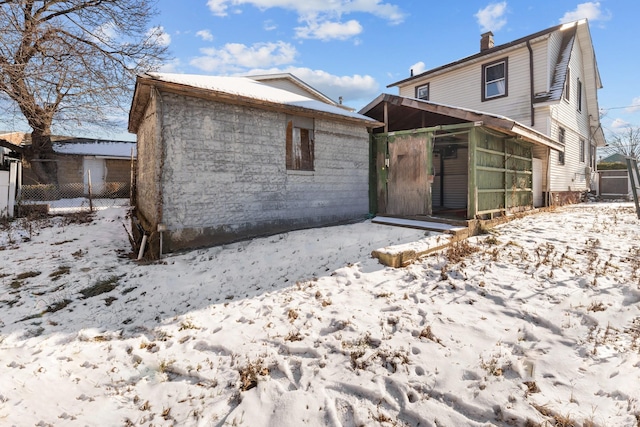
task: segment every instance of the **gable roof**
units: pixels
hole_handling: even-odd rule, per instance
[[[299,88],[299,94],[305,96],[325,102],[332,105],[352,111],[352,109],[337,102],[297,77],[290,73],[272,73],[274,74],[254,75],[248,75],[246,77],[277,88],[284,89],[278,86],[278,81],[286,81]]]
[[[381,94],[359,112],[380,121],[387,117],[389,131],[409,130],[422,127],[467,123],[473,123],[479,126],[483,126],[517,138],[521,138],[534,144],[548,147],[558,151],[564,151],[564,146],[557,141],[533,129],[507,117],[465,108],[450,106],[414,98],[409,98],[396,95]]]
[[[555,64],[554,70],[549,91],[534,94],[533,103],[539,103],[551,101],[557,101],[561,99],[563,93],[568,71],[568,67],[576,36],[577,25],[569,28],[562,32],[562,38],[559,56]]]
[[[598,163],[621,163],[626,164],[626,162],[627,156],[624,155],[619,153],[615,153],[605,158],[599,160]]]
[[[569,59],[570,52],[576,37],[576,33],[580,32],[580,36],[590,48],[590,53],[593,57],[594,65],[595,63],[595,55],[593,51],[587,20],[583,19],[578,21],[557,25],[507,43],[495,46],[459,60],[431,69],[388,85],[387,87],[399,86],[414,80],[422,79],[429,76],[440,74],[447,71],[461,67],[474,62],[480,61],[494,54],[525,47],[527,44],[540,39],[548,37],[553,33],[559,31],[563,32],[562,48],[554,66],[554,75],[552,84],[549,93],[541,94],[538,102],[542,102],[547,101],[558,96],[558,84],[559,86],[561,95]],[[596,87],[601,89],[602,85],[596,65],[595,70]]]
[[[366,116],[323,102],[284,90],[273,87],[250,78],[162,73],[148,73],[137,76],[135,91],[129,116],[129,131],[135,133],[142,120],[145,108],[151,96],[151,88],[158,88],[164,91],[233,104],[278,111],[310,117],[323,117],[335,120],[355,123],[368,127],[378,127],[382,124]]]

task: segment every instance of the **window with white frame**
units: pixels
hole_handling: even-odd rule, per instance
[[[586,157],[586,144],[585,140],[581,138],[579,141],[579,154],[580,162],[585,163]]]
[[[503,97],[508,95],[508,59],[505,58],[482,66],[482,101]]]
[[[415,96],[417,99],[428,100],[429,100],[429,83],[423,85],[415,87]]]
[[[566,101],[570,101],[570,82],[571,77],[570,68],[567,68],[567,72],[565,80],[564,91],[564,98]]]

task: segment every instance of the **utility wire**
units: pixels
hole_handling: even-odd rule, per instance
[[[638,104],[634,105],[632,105],[616,107],[601,107],[598,109],[603,110],[614,110],[618,109],[635,108],[640,108],[640,105]]]

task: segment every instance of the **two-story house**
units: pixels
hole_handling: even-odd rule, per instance
[[[597,92],[602,87],[587,19],[550,28],[505,44],[495,45],[491,31],[482,35],[479,52],[465,58],[409,77],[388,85],[399,89],[399,99],[417,101],[413,105],[420,109],[449,108],[458,116],[475,115],[476,125],[482,115],[507,119],[532,132],[540,141],[529,140],[525,146],[531,149],[530,182],[521,186],[520,190],[530,189],[535,206],[575,201],[583,193],[595,187],[594,174],[597,147],[605,144],[604,134],[600,125]],[[439,179],[438,163],[434,160],[435,180]],[[375,104],[371,104],[360,112],[373,111]],[[471,204],[473,195],[469,195],[466,202]],[[441,124],[453,123],[445,119]],[[431,121],[426,124],[432,126],[436,123]]]

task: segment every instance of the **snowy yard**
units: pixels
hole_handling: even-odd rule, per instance
[[[423,231],[364,223],[346,226],[301,231],[170,256],[151,264],[139,264],[125,257],[130,248],[123,224],[128,225],[125,206],[100,209],[89,223],[58,216],[35,224],[19,220],[0,226],[0,425],[17,426],[122,425],[265,426],[640,426],[640,224],[632,204],[597,203],[572,206],[519,219],[399,270],[385,267],[369,256],[372,250],[385,246],[434,238]]]

